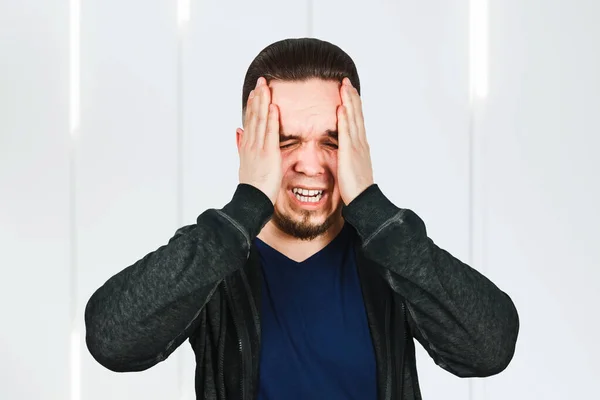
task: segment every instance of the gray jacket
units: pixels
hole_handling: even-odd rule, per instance
[[[261,268],[253,240],[272,216],[274,208],[267,196],[252,186],[240,183],[229,203],[221,209],[209,209],[198,217],[196,223],[179,229],[169,242],[107,280],[91,297],[85,309],[86,343],[91,354],[102,366],[117,372],[145,370],[164,360],[188,338],[195,353],[196,363],[196,394],[198,399],[255,399],[258,392],[260,341]],[[510,297],[481,274],[436,245],[427,235],[423,221],[412,210],[397,208],[374,183],[342,210],[343,217],[352,227],[357,264],[377,365],[378,400],[421,399],[415,361],[414,337],[422,344],[437,365],[460,377],[483,377],[497,374],[506,368],[514,354],[519,326],[517,311]]]

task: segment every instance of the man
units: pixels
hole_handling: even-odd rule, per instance
[[[337,46],[315,39],[288,39],[266,47],[251,64],[246,75],[243,90],[243,128],[236,131],[240,162],[239,183],[231,201],[222,208],[205,210],[194,224],[180,228],[169,242],[114,276],[93,294],[85,310],[86,344],[97,362],[114,371],[141,371],[161,362],[188,338],[196,356],[196,389],[197,399],[420,399],[413,338],[417,339],[439,366],[460,377],[486,377],[503,371],[513,357],[519,326],[518,314],[510,298],[482,275],[437,246],[427,235],[424,223],[413,211],[395,206],[375,184],[363,119],[358,75],[352,59]]]

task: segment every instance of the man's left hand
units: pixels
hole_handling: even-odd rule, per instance
[[[348,78],[344,78],[340,90],[342,105],[338,106],[337,112],[338,130],[338,165],[337,174],[340,193],[343,202],[346,206],[374,182],[372,166],[370,155],[370,148],[367,142],[361,99],[357,91],[352,85]]]

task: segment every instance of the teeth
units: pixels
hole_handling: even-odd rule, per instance
[[[322,194],[318,194],[315,196],[310,197],[304,196],[302,196],[297,193],[295,193],[295,197],[301,201],[304,202],[314,203],[319,202],[322,197]]]
[[[293,188],[293,192],[296,194],[298,194],[304,196],[309,196],[322,195],[323,190],[310,190],[298,188]]]

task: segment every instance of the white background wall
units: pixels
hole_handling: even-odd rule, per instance
[[[281,38],[312,36],[335,42],[355,59],[361,79],[366,120],[376,182],[396,205],[412,209],[425,220],[430,237],[439,245],[487,275],[513,298],[520,313],[521,329],[515,356],[505,373],[486,379],[459,379],[437,367],[419,345],[417,353],[423,399],[596,399],[600,328],[597,315],[600,251],[595,242],[600,238],[600,138],[600,53],[600,3],[593,1],[489,1],[486,15],[473,31],[470,16],[485,0],[434,0],[415,2],[399,0],[239,1],[190,0],[189,18],[182,18],[175,0],[19,0],[0,0],[0,318],[0,399],[194,399],[194,357],[188,341],[165,361],[144,372],[115,374],[95,362],[84,345],[83,311],[90,294],[108,278],[166,242],[180,226],[191,223],[207,208],[220,208],[229,201],[236,187],[239,164],[234,131],[240,125],[241,87],[248,64],[263,47]],[[487,77],[487,95],[473,98],[473,77]],[[80,4],[80,13],[73,14],[72,4]]]

